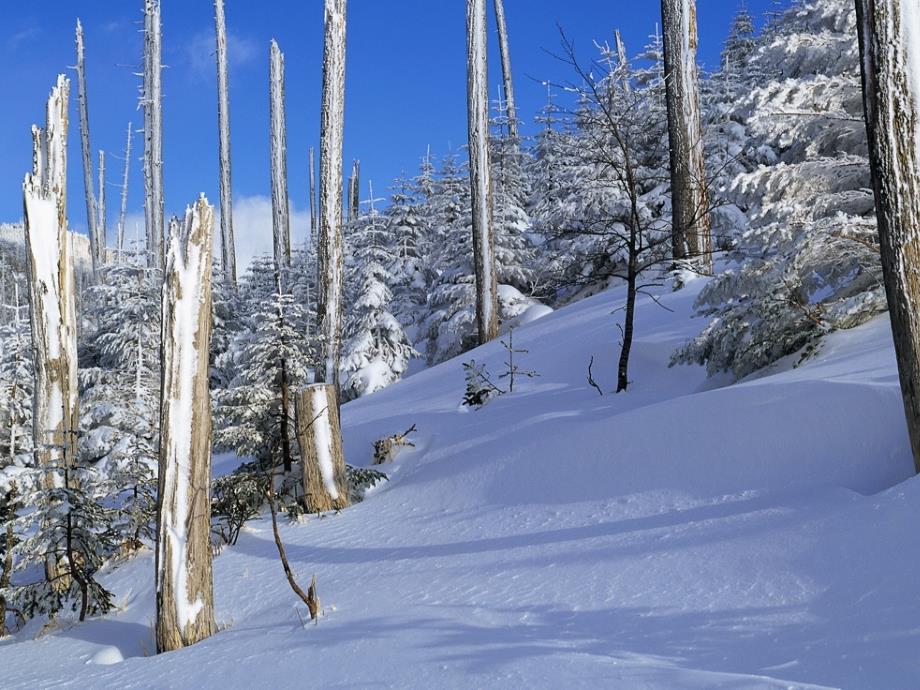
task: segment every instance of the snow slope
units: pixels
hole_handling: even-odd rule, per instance
[[[257,522],[215,560],[215,596],[222,632],[192,648],[152,659],[153,563],[149,554],[113,569],[105,576],[122,610],[118,614],[30,639],[33,629],[0,644],[3,687],[597,688],[916,688],[920,682],[920,607],[915,574],[920,564],[920,483],[913,476],[887,319],[830,338],[818,357],[796,369],[787,364],[758,379],[716,389],[699,368],[666,366],[672,350],[701,325],[690,317],[699,282],[677,293],[662,293],[663,309],[647,298],[640,301],[629,393],[602,397],[585,382],[588,359],[595,355],[594,376],[609,391],[615,384],[620,290],[610,290],[516,330],[514,345],[530,349],[520,365],[541,372],[476,412],[458,408],[464,386],[460,360],[450,361],[343,408],[347,455],[351,464],[369,464],[373,439],[418,425],[418,447],[389,467],[392,481],[343,513],[283,528],[289,555],[302,581],[316,572],[325,615],[318,626],[301,624],[305,613],[287,587],[265,519]],[[463,357],[485,361],[498,374],[504,353],[496,343]]]

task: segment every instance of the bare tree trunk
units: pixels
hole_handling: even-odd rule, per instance
[[[351,175],[348,180],[347,206],[348,208],[348,220],[353,220],[359,217],[360,213],[360,160],[353,160]]]
[[[157,565],[157,607],[156,636],[158,653],[174,650],[196,643],[215,632],[210,538],[211,412],[209,394],[209,349],[211,333],[211,281],[213,209],[202,195],[193,207],[187,210],[183,225],[171,235],[164,282],[162,312],[162,381],[161,385]]]
[[[220,173],[220,195],[222,255],[222,267],[224,276],[235,289],[237,278],[232,208],[230,131],[230,117],[228,87],[228,72],[226,26],[224,7],[224,0],[215,0],[216,50],[218,93],[219,157]]]
[[[71,242],[67,229],[66,204],[66,151],[68,127],[67,107],[70,83],[60,75],[48,101],[46,128],[33,127],[33,171],[24,181],[25,238],[29,279],[34,368],[33,433],[35,459],[38,467],[62,467],[72,463],[75,456],[78,421],[76,289]]]
[[[296,398],[297,434],[303,466],[304,496],[306,511],[313,513],[340,509],[349,505],[349,497],[345,463],[342,446],[336,388],[330,384],[315,384],[300,391]]]
[[[492,221],[492,195],[490,177],[489,146],[489,120],[487,64],[486,0],[467,0],[468,78],[468,123],[474,259],[476,278],[477,322],[480,345],[498,336],[498,308]]]
[[[107,257],[106,248],[107,227],[106,212],[105,168],[105,151],[99,150],[99,190],[98,209],[97,232],[98,232],[96,245],[99,252],[99,266],[101,267],[105,265]]]
[[[508,119],[509,135],[513,141],[517,141],[519,136],[513,82],[508,32],[503,0],[494,0],[494,6],[496,18],[502,67],[504,95]]]
[[[286,133],[284,71],[284,57],[277,44],[273,39],[270,50],[270,99],[271,121],[271,179],[275,268],[279,276],[283,275],[283,269],[289,266],[290,260],[289,202],[287,182]]]
[[[27,267],[29,272],[34,387],[32,412],[33,442],[36,467],[57,470],[46,472],[43,481],[47,489],[60,484],[60,471],[73,464],[76,453],[79,418],[78,412],[76,286],[71,241],[67,228],[66,182],[69,82],[61,74],[48,100],[46,125],[44,129],[33,126],[33,172],[26,176],[23,188]],[[46,562],[46,576],[58,591],[67,587],[67,564],[52,555]]]
[[[347,0],[325,0],[325,26],[321,123],[320,168],[320,237],[319,260],[320,270],[318,278],[319,293],[317,310],[325,345],[324,364],[317,373],[317,381],[333,384],[338,390],[338,375],[341,347],[344,269],[342,225],[343,164],[342,157],[344,121],[346,39]]]
[[[98,246],[98,236],[96,210],[96,203],[93,186],[87,97],[84,50],[83,28],[79,18],[76,25],[76,65],[81,136],[81,142],[87,215],[87,229],[89,238],[93,280],[97,281],[101,255]]]
[[[145,149],[144,163],[145,183],[145,217],[148,267],[162,268],[163,262],[164,211],[162,149],[162,110],[161,77],[162,70],[161,41],[160,0],[145,0],[145,17],[144,30],[145,42],[144,65],[144,90],[143,94]]]
[[[319,228],[318,227],[316,203],[316,186],[315,163],[315,152],[314,147],[310,147],[309,152],[309,206],[310,220],[311,242],[316,250]]]
[[[862,65],[864,102],[884,277],[908,430],[916,469],[920,473],[920,313],[917,308],[920,297],[920,211],[920,88],[920,60],[916,52],[920,39],[920,13],[915,0],[856,0],[857,19]]]
[[[10,585],[13,563],[13,554],[12,550],[13,540],[13,522],[9,521],[6,526],[5,531],[5,535],[6,545],[3,564],[0,568],[0,640],[7,636],[6,618],[7,608],[7,602],[3,592]]]
[[[623,73],[621,85],[626,94],[631,92],[631,85],[629,79],[628,59],[625,45],[622,39],[619,29],[615,29],[615,43],[619,67]]]
[[[128,196],[128,186],[130,167],[133,129],[130,121],[127,130],[127,137],[125,153],[124,169],[121,196],[121,201],[119,217],[117,243],[118,261],[122,262],[124,258],[124,243]]]
[[[673,255],[676,260],[689,258],[696,269],[703,274],[712,274],[712,254],[711,223],[704,155],[697,66],[696,59],[698,42],[695,0],[662,0],[663,46],[669,134],[672,199],[672,231]]]

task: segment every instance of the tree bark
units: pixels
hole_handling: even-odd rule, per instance
[[[712,254],[711,223],[705,166],[696,57],[698,44],[695,0],[662,0],[664,64],[668,120],[672,201],[672,232],[673,256],[675,260],[689,259],[699,273],[712,274]]]
[[[621,86],[626,93],[631,93],[631,86],[629,78],[628,59],[625,45],[622,39],[619,29],[615,29],[615,43],[617,54],[618,66],[622,72]]]
[[[38,467],[64,467],[72,464],[75,456],[78,421],[76,285],[71,243],[67,228],[66,205],[66,181],[69,81],[60,75],[48,101],[46,128],[33,127],[33,171],[23,184],[26,250],[29,278],[34,370],[33,423],[34,456]]]
[[[66,169],[67,161],[68,107],[70,83],[61,74],[48,100],[46,125],[44,129],[33,126],[33,170],[23,184],[26,252],[28,274],[34,371],[32,423],[35,466],[47,470],[42,480],[46,489],[62,485],[61,473],[74,463],[79,425],[78,390],[76,287],[71,241],[67,228]],[[52,555],[46,562],[46,576],[58,591],[68,588],[66,563]]]
[[[298,392],[296,399],[297,434],[303,466],[304,498],[306,511],[313,513],[342,509],[349,504],[349,496],[345,463],[342,446],[336,388],[330,384],[314,384]]]
[[[105,151],[99,150],[99,195],[98,200],[97,241],[96,246],[99,253],[99,267],[105,266],[106,261],[106,241],[107,233],[106,210],[105,169]]]
[[[161,76],[162,72],[160,0],[145,0],[144,39],[145,43],[144,64],[144,91],[143,95],[145,147],[144,163],[145,185],[145,218],[147,249],[147,265],[152,268],[163,268],[164,209],[162,147],[162,107]]]
[[[315,250],[318,243],[318,227],[316,203],[316,186],[315,163],[315,152],[314,147],[310,147],[308,156],[309,160],[309,204],[310,222],[311,242]]]
[[[77,19],[75,40],[76,46],[76,66],[81,136],[81,143],[87,215],[87,230],[89,238],[93,280],[98,280],[98,272],[100,268],[100,252],[98,244],[97,214],[92,175],[90,137],[88,121],[88,110],[85,67],[83,31],[81,20]]]
[[[857,0],[856,5],[862,68],[864,103],[883,270],[908,431],[916,469],[920,471],[920,288],[920,195],[920,67],[916,47],[920,41],[920,10],[914,0]]]
[[[498,337],[498,308],[492,221],[492,194],[490,178],[489,145],[489,127],[487,58],[486,0],[467,0],[468,86],[468,123],[473,244],[476,281],[477,323],[480,345]]]
[[[215,0],[216,49],[218,101],[219,154],[222,266],[224,276],[235,289],[237,282],[237,276],[232,204],[230,130],[230,116],[228,86],[228,71],[226,25],[224,6],[224,0]]]
[[[321,324],[325,350],[323,363],[317,372],[317,381],[333,384],[338,389],[339,364],[341,355],[342,311],[344,284],[343,238],[342,234],[343,154],[347,4],[346,0],[325,0],[325,26],[321,123],[320,168],[320,200],[319,204],[320,224],[318,318]]]
[[[271,159],[271,179],[273,222],[273,239],[275,267],[279,276],[283,275],[283,270],[290,265],[290,255],[289,202],[287,182],[286,131],[285,109],[284,58],[277,44],[273,39],[270,50]]]
[[[157,562],[157,607],[156,636],[158,653],[174,650],[196,643],[215,632],[210,537],[211,412],[209,394],[209,349],[211,333],[211,281],[213,209],[202,195],[193,207],[187,210],[184,222],[178,230],[171,234],[164,282],[162,312],[162,381],[161,386]]]
[[[502,67],[504,92],[508,121],[509,135],[512,140],[516,142],[519,135],[512,72],[508,32],[503,0],[494,0],[494,7],[496,18]]]
[[[117,245],[118,261],[122,262],[124,258],[124,248],[125,228],[127,212],[128,192],[128,186],[130,167],[133,129],[130,121],[127,130],[127,139],[125,151],[125,156],[120,209],[118,227]]]

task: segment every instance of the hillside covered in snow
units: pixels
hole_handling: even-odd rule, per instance
[[[0,643],[4,687],[327,687],[910,688],[916,683],[919,604],[913,581],[920,558],[920,544],[910,536],[920,515],[920,485],[913,475],[887,318],[829,338],[815,357],[797,366],[786,360],[756,378],[720,387],[699,367],[668,367],[673,350],[699,328],[690,308],[703,280],[677,292],[662,291],[638,304],[633,382],[628,394],[609,394],[615,376],[615,311],[624,291],[615,288],[519,328],[514,335],[522,367],[539,372],[479,409],[463,408],[463,362],[475,357],[498,375],[506,352],[494,342],[343,407],[346,457],[354,465],[370,465],[374,439],[417,425],[416,444],[384,468],[391,478],[355,507],[281,528],[292,565],[302,582],[316,573],[323,614],[315,626],[286,584],[266,517],[250,522],[236,545],[225,548],[214,561],[218,634],[186,650],[153,657],[153,553],[107,566],[101,580],[115,594],[116,612],[78,626],[62,620],[43,633],[34,624]],[[590,356],[602,395],[586,382]],[[234,462],[222,457],[217,468],[226,472]]]

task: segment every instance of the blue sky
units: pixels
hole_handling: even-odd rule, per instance
[[[428,144],[436,154],[465,142],[465,3],[461,0],[351,0],[349,5],[345,157],[362,159],[363,198],[367,198],[367,180],[373,180],[376,196],[385,196],[394,176],[413,173]],[[122,164],[120,157],[129,120],[139,129],[143,115],[137,108],[141,51],[141,0],[51,0],[41,3],[7,3],[0,26],[0,93],[7,94],[0,111],[0,220],[15,221],[22,217],[21,180],[31,164],[30,124],[43,121],[44,102],[56,75],[74,64],[73,29],[79,15],[85,31],[92,148],[113,153],[107,161],[110,235],[115,229]],[[269,40],[276,37],[286,58],[289,190],[297,212],[307,206],[307,149],[318,142],[323,20],[323,0],[226,0],[230,48],[231,110],[236,230],[243,258],[269,247],[266,207],[269,192],[268,107],[267,77]],[[215,70],[213,60],[213,8],[211,0],[163,0],[164,80],[164,167],[167,213],[178,213],[202,191],[216,204],[218,198]],[[573,39],[583,60],[593,57],[593,40],[611,40],[614,28],[620,28],[630,53],[638,52],[659,19],[659,4],[652,0],[505,0],[520,115],[527,123],[523,132],[533,131],[532,118],[546,100],[541,80],[566,81],[571,70],[546,52],[559,50],[559,25]],[[722,42],[741,0],[698,0],[701,62],[716,66]],[[84,231],[86,224],[74,86],[71,110],[69,209],[71,226]],[[129,202],[129,237],[143,210],[141,163],[132,160]],[[776,4],[775,0],[746,0],[747,7],[756,17]],[[494,94],[501,76],[496,47],[489,68]],[[304,233],[305,214],[295,214],[295,234]],[[141,136],[135,136],[135,152],[140,152]]]

